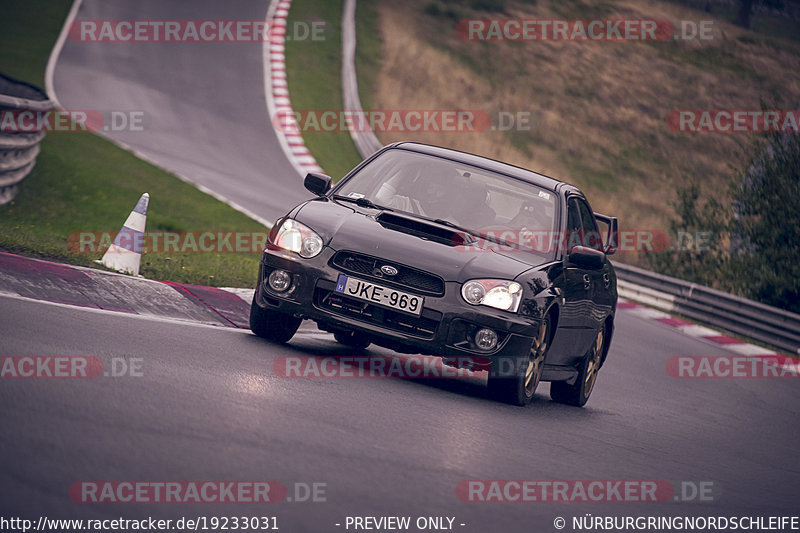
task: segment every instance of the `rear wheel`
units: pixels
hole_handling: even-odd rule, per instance
[[[302,321],[302,319],[286,314],[266,309],[261,308],[256,301],[255,294],[250,311],[250,329],[258,336],[274,342],[283,344],[287,342],[293,337]]]
[[[353,331],[347,332],[335,332],[334,337],[337,342],[357,350],[364,350],[370,345],[370,341],[363,335]]]
[[[487,385],[491,395],[501,401],[515,405],[523,406],[530,403],[541,379],[550,339],[550,319],[549,315],[541,322],[536,336],[533,340],[529,351],[525,356],[514,358],[495,358],[492,362]]]
[[[605,326],[598,331],[594,342],[582,361],[577,379],[571,386],[566,382],[552,382],[549,394],[554,401],[580,407],[584,406],[588,400],[594,387],[602,360],[605,340]]]

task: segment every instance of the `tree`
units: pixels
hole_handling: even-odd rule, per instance
[[[783,12],[784,16],[792,17],[797,8],[797,0],[739,0],[739,8],[733,23],[746,29],[751,29],[751,16],[753,12],[753,8],[757,6],[761,6]]]
[[[753,138],[750,159],[746,167],[733,176],[729,192],[730,204],[713,195],[704,199],[699,186],[694,182],[678,190],[678,200],[672,204],[677,214],[670,224],[671,236],[701,232],[710,235],[701,246],[683,246],[680,242],[666,253],[647,255],[647,261],[654,271],[735,293],[795,312],[800,312],[800,134],[792,132],[770,132]]]
[[[740,6],[736,17],[733,22],[734,24],[747,29],[750,29],[750,21],[752,10],[753,4],[753,0],[740,0]]]
[[[762,151],[752,159],[747,169],[741,173],[733,193],[735,215],[731,225],[732,234],[741,238],[741,248],[734,251],[733,258],[741,285],[746,285],[746,292],[752,297],[770,304],[800,312],[800,138],[796,132],[774,132],[766,135]]]

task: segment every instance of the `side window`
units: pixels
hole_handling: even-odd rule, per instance
[[[567,253],[575,246],[582,245],[582,234],[583,232],[580,211],[576,199],[573,198],[569,200],[567,212],[567,229],[565,237],[566,239],[566,245],[565,249]]]
[[[581,200],[574,200],[577,202],[583,227],[583,245],[590,248],[601,251],[603,250],[602,240],[595,217],[585,201]]]

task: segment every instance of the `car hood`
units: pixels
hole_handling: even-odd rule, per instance
[[[339,203],[335,201],[323,198],[306,203],[293,217],[319,234],[327,246],[336,251],[350,250],[381,258],[438,274],[448,281],[462,282],[476,278],[493,278],[512,279],[525,271],[545,262],[545,258],[526,252],[500,253],[490,248],[477,251],[468,251],[457,245],[459,240],[457,233],[444,227],[418,220],[421,225],[438,231],[441,235],[410,234],[406,228],[387,223],[387,219],[403,216],[377,210]],[[443,239],[441,234],[446,234],[451,237]]]

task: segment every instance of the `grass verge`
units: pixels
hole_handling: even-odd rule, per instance
[[[570,0],[543,2],[508,0],[461,2],[454,0],[410,0],[400,3],[384,0],[377,2],[379,28],[383,41],[381,66],[376,85],[375,106],[385,109],[479,109],[496,118],[500,112],[523,113],[530,117],[526,127],[475,132],[379,132],[380,141],[417,140],[481,154],[545,173],[581,187],[596,210],[618,216],[623,230],[668,230],[678,190],[689,183],[700,183],[703,197],[725,197],[735,170],[746,165],[747,134],[682,132],[672,130],[666,119],[675,110],[758,110],[762,99],[782,108],[793,109],[800,97],[800,86],[792,81],[800,65],[800,44],[787,36],[798,33],[799,24],[759,13],[753,16],[753,32],[731,25],[729,12],[701,11],[677,3],[640,0]],[[531,41],[527,42],[464,41],[456,31],[458,20],[492,18],[551,19],[666,19],[674,23],[711,21],[711,38],[652,42]],[[623,261],[642,265],[644,253],[630,252],[616,256]]]
[[[288,18],[288,27],[297,22],[325,22],[324,39],[288,41],[286,45],[286,60],[287,76],[292,106],[296,112],[311,111],[341,111],[343,107],[341,79],[341,33],[342,3],[328,0],[293,0]],[[380,66],[380,46],[374,44],[380,42],[377,29],[377,16],[374,5],[369,2],[358,2],[356,19],[358,40],[357,53],[357,69],[363,108],[370,109],[374,101],[374,87]],[[347,131],[307,131],[302,134],[306,146],[321,166],[337,181],[362,160]]]

